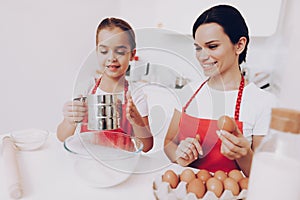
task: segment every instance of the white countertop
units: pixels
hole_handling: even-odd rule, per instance
[[[147,154],[141,155],[140,164],[143,168],[148,167],[150,172],[135,174],[130,177],[124,182],[119,185],[109,188],[94,188],[87,185],[81,180],[78,177],[73,168],[73,160],[68,156],[66,151],[63,146],[63,143],[57,140],[55,133],[51,133],[45,145],[40,149],[33,151],[19,151],[17,154],[22,180],[24,194],[22,199],[27,200],[61,200],[59,199],[67,200],[71,199],[74,200],[89,199],[87,200],[100,199],[110,200],[119,199],[136,199],[151,200],[155,199],[153,194],[152,185],[154,178],[167,169],[165,168],[175,167],[174,164],[166,163],[163,152],[159,152],[148,155]],[[3,157],[1,154],[0,159],[0,199],[3,200],[10,199],[8,192],[5,177],[5,172],[3,162]],[[4,134],[0,135],[1,142],[0,146],[2,150],[2,138],[6,135]]]

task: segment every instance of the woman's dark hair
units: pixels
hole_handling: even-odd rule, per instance
[[[106,18],[101,21],[97,28],[96,37],[96,45],[98,45],[98,35],[101,30],[104,29],[109,28],[107,29],[112,29],[116,27],[120,27],[119,28],[127,33],[129,39],[131,50],[135,49],[136,47],[135,34],[131,26],[125,21],[121,19],[110,17],[112,18]]]
[[[249,43],[249,35],[248,28],[244,19],[240,12],[235,8],[229,5],[219,5],[212,7],[205,11],[198,17],[193,26],[193,37],[195,40],[195,33],[198,27],[203,24],[210,23],[216,23],[223,27],[225,34],[227,34],[233,44],[237,44],[237,43],[241,37],[245,37],[248,39],[247,40],[244,51],[239,55],[239,64],[246,61],[247,48]]]

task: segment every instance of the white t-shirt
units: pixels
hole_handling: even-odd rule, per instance
[[[128,90],[130,93],[132,97],[133,101],[137,108],[141,116],[144,117],[149,115],[147,100],[146,96],[143,90],[144,89],[139,89],[132,91],[130,91],[130,86],[129,84]],[[82,86],[74,91],[74,97],[76,97],[80,95],[86,96],[92,93],[92,89],[93,89],[95,85],[95,81],[96,80],[92,79],[87,83],[86,82],[85,87]],[[96,91],[96,94],[110,94],[102,90],[98,87]],[[125,99],[124,91],[119,94],[122,94]],[[123,102],[125,102],[124,100],[123,98]]]
[[[243,132],[245,137],[252,143],[252,135],[265,135],[268,133],[271,116],[271,109],[277,105],[277,101],[276,96],[272,94],[259,88],[253,83],[250,83],[245,86],[242,97],[239,120],[243,122]],[[210,88],[207,83],[206,83],[198,93],[186,110],[186,113],[195,117],[200,118],[214,119],[216,120],[223,115],[227,115],[234,118],[234,115],[238,90],[226,91],[221,91]],[[193,82],[183,88],[180,94],[180,98],[182,102],[182,105],[185,105],[192,95],[198,88],[200,86],[199,82]]]

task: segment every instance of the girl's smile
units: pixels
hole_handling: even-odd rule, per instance
[[[120,67],[120,65],[109,65],[105,67],[112,72],[116,72]]]

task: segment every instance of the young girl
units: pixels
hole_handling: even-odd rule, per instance
[[[238,10],[231,6],[227,5],[218,5],[207,10],[198,17],[193,27],[193,33],[196,56],[201,66],[204,73],[208,78],[205,82],[194,84],[195,91],[187,101],[181,112],[176,109],[174,113],[164,142],[165,152],[171,161],[179,164],[183,166],[189,166],[214,172],[218,170],[222,170],[227,172],[233,169],[239,169],[243,171],[245,175],[249,175],[253,153],[260,143],[268,131],[271,113],[271,108],[275,106],[276,100],[274,96],[262,90],[252,83],[247,83],[241,73],[240,68],[240,64],[246,60],[247,47],[249,42],[248,28],[243,17]],[[217,120],[221,115],[228,115],[235,119],[238,129],[234,135],[224,130],[218,131]],[[196,101],[198,113],[191,107]]]
[[[130,95],[128,91],[128,83],[125,79],[125,74],[129,66],[129,61],[131,61],[135,55],[136,51],[135,35],[133,30],[129,24],[122,19],[112,18],[105,18],[99,25],[97,29],[96,40],[96,48],[98,60],[100,64],[100,67],[105,69],[102,75],[95,83],[92,87],[90,94],[97,94],[116,93],[123,92],[126,97],[125,98],[126,106],[123,113],[126,113],[126,117],[124,116],[120,128],[128,134],[132,134],[141,140],[144,144],[143,151],[146,152],[152,148],[153,144],[153,137],[150,131],[148,119],[148,110],[146,100],[141,92],[136,92]],[[85,102],[81,101],[67,101],[63,107],[64,120],[57,126],[57,136],[59,140],[63,141],[68,137],[74,134],[78,122],[86,121],[87,111],[87,106]],[[82,123],[81,132],[87,131],[87,127]]]

